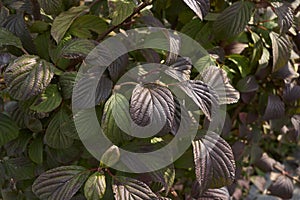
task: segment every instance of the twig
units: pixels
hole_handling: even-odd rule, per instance
[[[96,4],[99,2],[100,2],[100,0],[96,0],[94,1],[87,7],[91,8]]]
[[[26,51],[27,50],[22,47],[21,49],[23,53],[26,53],[24,54],[28,55],[30,54]]]
[[[32,7],[32,9],[34,20],[41,20],[40,6],[38,1],[36,0],[30,0]]]
[[[136,7],[131,15],[130,15],[119,24],[118,25],[114,25],[112,26],[108,29],[102,34],[101,34],[97,40],[97,41],[101,41],[102,40],[110,33],[116,29],[120,27],[125,23],[130,20],[143,9],[149,5],[152,4],[148,1],[144,2],[143,2],[138,6]]]
[[[295,177],[291,175],[286,171],[276,164],[273,165],[273,166],[275,169],[279,171],[284,175],[291,179],[300,184],[300,182],[299,178]]]

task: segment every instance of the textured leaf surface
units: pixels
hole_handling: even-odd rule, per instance
[[[41,199],[56,200],[70,200],[75,193],[79,190],[88,177],[90,172],[84,168],[79,166],[64,166],[62,167],[55,168],[45,172],[36,179],[32,187],[33,192]]]
[[[213,189],[209,189],[205,191],[203,195],[199,198],[196,200],[225,200],[230,199],[230,195],[226,187],[221,187],[223,188]]]
[[[106,182],[104,174],[100,173],[101,172],[97,172],[95,173],[89,177],[85,184],[84,189],[84,193],[87,200],[98,200],[102,199],[106,190]]]
[[[30,109],[39,112],[46,112],[44,113],[50,112],[56,109],[61,104],[62,100],[62,98],[58,90],[57,85],[53,84],[50,84],[46,89],[37,99],[30,107]]]
[[[61,56],[72,59],[82,58],[82,59],[86,57],[95,47],[95,43],[89,40],[85,39],[74,39],[76,40],[72,40],[66,44],[64,46],[61,51]]]
[[[3,28],[0,28],[0,46],[10,45],[20,48],[22,48],[22,43],[20,39],[12,33]]]
[[[214,24],[214,29],[216,33],[216,36],[220,38],[228,38],[236,35],[243,31],[243,30],[248,23],[250,19],[253,12],[254,5],[252,2],[246,1],[239,1],[234,3],[223,11],[218,17]]]
[[[223,139],[215,133],[209,132],[201,139],[193,142],[193,148],[194,158],[196,177],[200,187],[202,191],[208,188],[217,188],[229,185],[234,181],[235,175],[235,163],[233,154],[230,145]]]
[[[190,79],[190,75],[192,67],[191,60],[188,58],[179,57],[179,59],[178,57],[175,63],[174,63],[169,67],[165,70],[165,73],[171,77],[178,80],[179,81],[186,81]]]
[[[251,76],[248,76],[238,81],[237,85],[237,89],[241,92],[245,92],[245,93],[249,92],[253,92],[258,90],[259,88],[259,86],[254,76],[250,75]]]
[[[115,199],[118,200],[157,200],[159,199],[151,190],[146,184],[140,181],[131,178],[118,176],[114,181],[113,184],[113,190],[115,194]]]
[[[273,195],[280,197],[284,199],[288,199],[292,198],[293,194],[294,186],[293,182],[287,177],[283,175],[279,175],[277,178],[271,185],[268,189],[271,193]]]
[[[268,97],[268,101],[266,109],[264,114],[263,119],[268,120],[273,119],[277,119],[284,116],[285,112],[285,105],[282,101],[279,96],[275,95],[271,95]]]
[[[287,83],[284,89],[283,93],[283,97],[285,101],[289,102],[293,102],[299,99],[300,99],[300,86],[293,82],[294,83]]]
[[[14,121],[9,117],[8,116],[1,113],[0,114],[0,146],[1,146],[14,139],[18,137],[19,133],[19,131],[18,127]]]
[[[164,87],[157,84],[151,83],[149,84],[141,85],[137,85],[132,93],[130,105],[130,113],[131,117],[136,124],[140,126],[148,126],[151,122],[153,126],[161,126],[164,122],[163,132],[166,133],[170,130],[172,125],[172,121],[174,117],[175,109],[175,105],[174,101],[173,96],[169,89]]]
[[[70,99],[72,96],[73,87],[74,87],[77,74],[76,72],[64,72],[59,78],[59,84],[61,88],[62,92],[62,97],[65,99]]]
[[[56,17],[53,23],[51,30],[51,34],[57,43],[62,39],[67,31],[68,30],[75,19],[87,11],[88,7],[84,6],[80,6],[78,7],[73,7],[67,11],[60,13],[59,16]]]
[[[197,15],[202,21],[207,14],[208,14],[210,7],[210,1],[208,0],[183,0]]]
[[[50,0],[52,1],[44,0],[38,0],[40,7],[44,10],[46,14],[57,14],[61,12],[63,8],[63,0]]]
[[[28,152],[28,154],[31,160],[38,164],[42,164],[43,160],[43,145],[44,147],[42,137],[37,137],[37,138],[33,140],[29,147]]]
[[[117,25],[119,24],[129,16],[133,13],[135,6],[134,2],[129,0],[114,0],[116,1],[109,0],[108,3],[109,8],[110,16],[112,19],[112,23],[113,25]]]
[[[18,181],[31,179],[35,177],[34,170],[35,172],[35,167],[33,163],[27,158],[23,157],[19,157],[17,158],[12,158],[4,161],[4,165],[6,172],[7,175]]]
[[[62,148],[66,148],[70,147],[73,143],[73,139],[70,138],[65,135],[62,128],[64,123],[70,120],[69,116],[66,111],[66,110],[62,108],[57,112],[50,122],[47,128],[46,133],[44,139],[46,144],[53,148],[61,149]]]
[[[213,90],[207,85],[201,81],[197,80],[191,80],[184,82],[180,83],[179,87],[193,100],[202,111],[209,120],[211,120],[212,113],[212,109],[214,106],[214,108],[219,105],[218,98],[218,97],[214,90]]]
[[[280,35],[274,32],[272,32],[271,31],[270,36],[272,43],[272,47],[273,65],[273,72],[277,71],[283,67],[287,64],[291,54],[291,44],[287,36],[278,36]]]
[[[221,69],[215,66],[211,66],[206,68],[201,72],[201,74],[202,80],[212,88],[216,93],[218,97],[218,100],[220,104],[229,104],[236,103],[239,99],[240,95],[238,91],[231,85],[226,73],[223,69]]]
[[[43,60],[36,56],[25,55],[18,58],[11,63],[7,68],[4,75],[5,79],[7,85],[11,96],[16,99],[21,100],[26,100],[30,98],[43,92],[49,84],[54,74],[53,71],[53,65]]]
[[[288,31],[292,26],[294,21],[294,17],[292,8],[289,6],[287,2],[273,2],[271,3],[274,8],[275,13],[278,17],[278,24],[280,27],[280,32],[281,34],[285,33],[289,32]]]
[[[124,74],[129,61],[129,57],[128,54],[125,54],[119,57],[113,62],[108,66],[109,75],[113,81],[117,81],[119,77]]]

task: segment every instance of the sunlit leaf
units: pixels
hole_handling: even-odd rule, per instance
[[[18,58],[11,63],[7,68],[4,75],[5,76],[5,80],[8,86],[10,94],[13,98],[20,100],[26,100],[30,98],[43,92],[49,84],[54,74],[53,71],[53,65],[43,60],[36,56],[25,55]]]
[[[12,33],[7,30],[3,28],[0,28],[0,46],[10,45],[20,48],[22,48],[22,44],[20,38],[19,38]]]
[[[90,174],[89,170],[79,166],[64,166],[55,168],[45,172],[38,177],[33,184],[32,187],[33,192],[41,199],[56,200],[70,200],[82,186]]]
[[[280,26],[280,30],[281,34],[286,33],[292,26],[294,21],[294,17],[292,8],[289,6],[287,2],[273,2],[271,3],[274,8],[274,10],[275,12],[278,17],[278,25]]]
[[[84,189],[84,193],[87,200],[98,200],[102,199],[106,190],[106,182],[104,174],[99,172],[97,172],[95,173],[89,177],[85,184]]]
[[[207,14],[208,14],[210,7],[210,1],[208,0],[183,0],[197,15],[202,21]]]
[[[192,67],[191,60],[188,58],[179,57],[179,59],[178,57],[175,63],[174,63],[169,67],[165,70],[165,73],[171,77],[178,80],[179,81],[186,81],[190,79],[190,75]]]
[[[109,8],[110,16],[112,19],[112,23],[113,25],[117,25],[119,24],[133,13],[135,6],[136,6],[134,2],[129,0],[109,0],[108,3]]]

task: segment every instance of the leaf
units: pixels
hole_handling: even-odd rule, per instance
[[[117,81],[119,77],[125,73],[127,67],[129,62],[129,58],[128,54],[125,54],[119,57],[108,66],[109,75],[113,81]]]
[[[196,177],[200,188],[202,193],[205,189],[210,188],[217,188],[229,185],[234,181],[235,175],[235,163],[233,154],[230,146],[227,142],[214,132],[208,132],[199,140],[193,141],[193,148],[194,158]]]
[[[283,117],[285,114],[285,105],[282,101],[279,96],[275,95],[269,95],[268,100],[267,106],[264,113],[263,118],[264,120],[277,119]]]
[[[41,121],[40,120],[30,116],[26,115],[25,117],[24,115],[24,122],[27,128],[30,130],[35,133],[39,133],[39,132],[43,131],[43,126]]]
[[[73,35],[80,38],[92,38],[92,33],[102,34],[108,27],[106,22],[101,18],[97,16],[93,15],[85,15],[77,18],[72,24],[68,32],[72,35]]]
[[[162,134],[168,133],[171,129],[172,123],[174,117],[175,111],[175,105],[174,101],[173,96],[169,89],[163,86],[157,85],[159,84],[149,83],[150,84],[138,85],[136,86],[132,93],[130,104],[130,113],[131,117],[136,124],[140,126],[144,127],[151,124],[150,128],[159,128]]]
[[[60,13],[63,9],[63,0],[53,0],[49,1],[45,0],[38,0],[38,2],[40,6],[45,12],[47,14],[52,15],[56,15]]]
[[[70,138],[65,135],[64,134],[62,128],[63,124],[69,120],[69,116],[67,113],[66,109],[62,108],[54,115],[47,128],[46,131],[44,139],[45,143],[51,147],[57,149],[67,148],[71,146],[73,143],[73,139]]]
[[[53,71],[53,65],[43,60],[36,56],[28,55],[23,55],[12,62],[7,68],[4,75],[6,83],[8,87],[9,92],[12,97],[18,100],[26,100],[34,96],[42,93],[46,88],[49,84],[54,74]]]
[[[114,145],[111,146],[111,147],[106,150],[103,154],[101,158],[101,162],[105,165],[110,167],[114,167],[112,166],[117,163],[120,159],[120,152],[118,147]]]
[[[166,195],[169,192],[174,183],[175,179],[175,170],[174,166],[170,166],[153,172],[150,172],[150,175],[153,179],[153,181],[161,183],[164,187],[165,192],[166,190]]]
[[[1,47],[7,45],[16,46],[14,47],[22,48],[22,43],[20,39],[21,38],[19,38],[9,31],[3,28],[0,28],[0,45]]]
[[[87,199],[88,200],[98,200],[102,199],[106,190],[106,183],[105,176],[103,173],[97,172],[95,173],[89,177],[85,184],[84,189],[84,194]]]
[[[288,83],[286,84],[284,89],[283,92],[283,97],[285,101],[289,102],[293,102],[298,100],[299,98],[300,100],[300,86],[293,82],[292,83]]]
[[[33,191],[40,199],[57,200],[70,200],[82,186],[90,174],[89,170],[79,166],[64,166],[56,168],[47,171],[40,175],[34,182],[32,186]]]
[[[288,32],[288,30],[292,27],[294,20],[294,16],[292,8],[289,6],[287,2],[271,2],[272,7],[273,6],[275,14],[278,16],[278,24],[280,28],[280,33],[283,34]]]
[[[272,50],[273,62],[273,66],[272,71],[275,72],[279,70],[287,64],[289,59],[290,59],[291,53],[291,44],[287,36],[278,36],[280,35],[274,32],[272,32],[271,31],[270,36],[272,43]]]
[[[208,0],[183,0],[197,15],[202,21],[207,14],[208,14],[210,7],[210,1]]]
[[[254,76],[250,75],[251,76],[248,76],[238,81],[237,86],[236,86],[239,91],[242,92],[246,93],[250,92],[254,92],[258,90],[259,86]]]
[[[113,25],[117,25],[119,24],[133,13],[135,7],[135,3],[133,1],[127,0],[108,0],[108,3],[110,16],[112,19],[112,23]]]
[[[87,6],[80,6],[78,7],[73,7],[71,8],[67,11],[60,13],[54,20],[51,30],[51,34],[54,39],[58,44],[64,36],[67,31],[68,30],[75,19],[86,12],[87,12],[88,8]]]
[[[238,91],[230,84],[230,80],[227,76],[227,74],[224,70],[219,68],[215,66],[210,66],[206,68],[199,74],[202,78],[203,82],[210,86],[215,92],[218,97],[218,102],[221,104],[230,104],[238,102],[240,95]]]
[[[175,63],[174,63],[169,67],[165,70],[165,73],[171,77],[179,81],[186,81],[190,79],[190,77],[192,66],[190,58],[184,57],[180,57],[178,58],[177,59]]]
[[[85,39],[76,39],[68,42],[64,45],[60,53],[64,58],[71,59],[79,59],[77,58],[83,59],[95,48],[95,44],[93,41]]]
[[[230,199],[230,195],[227,188],[225,187],[221,187],[223,188],[214,189],[210,189],[206,190],[204,194],[199,198],[196,200],[210,200],[215,199],[213,200],[219,199],[221,200]]]
[[[50,112],[56,109],[61,104],[62,100],[62,98],[59,92],[56,84],[50,84],[46,89],[34,102],[30,107],[30,109],[39,112],[46,112],[44,113]]]
[[[289,178],[283,175],[279,175],[276,180],[272,183],[268,189],[271,193],[271,195],[274,195],[284,199],[289,199],[293,197],[294,184],[293,183]]]
[[[105,74],[100,77],[101,71],[102,70],[96,67],[89,70],[84,75],[80,74],[73,91],[77,91],[73,94],[73,104],[75,108],[89,108],[93,107],[101,102],[105,101],[109,96],[112,90],[113,84],[112,82]],[[95,93],[94,100],[91,96],[91,91],[95,91]]]
[[[272,158],[267,155],[267,153],[263,153],[260,159],[255,162],[254,165],[256,166],[261,170],[265,172],[269,172],[273,171],[274,167],[274,164],[276,164],[276,161]]]
[[[230,55],[229,54],[228,59],[231,61],[237,66],[243,78],[247,76],[247,75],[251,73],[251,67],[249,66],[249,62],[248,58],[242,55],[238,55],[232,54],[234,55]]]
[[[0,113],[0,146],[2,146],[8,142],[17,138],[19,134],[19,130],[17,125],[16,124],[11,118],[4,114]]]
[[[291,80],[295,78],[298,78],[299,76],[299,75],[290,62],[288,62],[285,66],[281,68],[277,71],[274,74],[273,72],[274,77],[281,79]]]
[[[138,180],[126,177],[117,176],[113,181],[113,191],[115,194],[115,199],[118,200],[157,200],[159,199],[151,190],[146,184]]]
[[[125,134],[130,132],[130,127],[126,126],[130,126],[131,122],[130,120],[130,116],[128,112],[129,111],[129,107],[128,100],[122,95],[118,93],[113,93],[111,97],[106,102],[104,107],[101,126],[104,132],[109,139],[115,143],[113,144],[121,144],[122,142],[130,140],[133,137],[129,136],[131,135]],[[121,121],[122,123],[122,127],[123,129],[120,128],[116,122],[116,120]]]
[[[62,95],[64,99],[70,99],[72,97],[73,87],[74,87],[77,74],[77,72],[64,72],[63,74],[59,76],[59,86],[61,87]]]
[[[43,162],[43,142],[42,137],[37,137],[37,138],[33,140],[31,144],[29,145],[28,152],[29,158],[33,161],[38,164],[42,164]]]
[[[34,170],[35,172],[35,167],[33,163],[28,159],[24,157],[20,157],[16,158],[12,158],[4,161],[4,165],[7,176],[16,180],[17,181],[26,180],[31,179],[35,177]]]
[[[254,7],[254,3],[247,1],[239,1],[234,3],[223,11],[218,17],[214,24],[214,29],[215,33],[218,38],[224,38],[224,39],[232,37],[242,32],[248,23],[252,15]]]
[[[212,108],[214,108],[219,105],[217,94],[207,85],[201,81],[199,80],[189,80],[191,81],[181,82],[179,86],[196,104],[201,110],[209,120],[211,120],[212,112]]]

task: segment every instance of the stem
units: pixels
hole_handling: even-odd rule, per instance
[[[26,50],[25,48],[24,50],[23,46],[21,49],[24,54],[29,55],[29,54]]]
[[[112,26],[101,35],[99,37],[97,40],[97,41],[101,41],[102,40],[109,34],[116,29],[120,27],[125,23],[130,20],[138,13],[143,9],[152,3],[148,2],[147,0],[146,2],[142,2],[139,6],[136,7],[131,15],[130,15],[119,24],[118,25],[114,25]]]
[[[286,171],[276,164],[275,163],[273,167],[277,170],[279,171],[284,175],[291,179],[300,184],[300,180],[296,177],[292,176]]]
[[[32,10],[33,14],[35,20],[41,20],[40,6],[37,0],[30,0],[32,6]]]
[[[96,0],[94,1],[87,7],[91,8],[96,4],[99,2],[100,2],[100,0]]]

